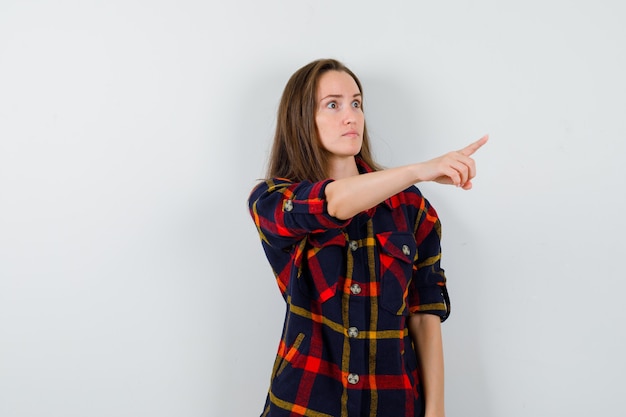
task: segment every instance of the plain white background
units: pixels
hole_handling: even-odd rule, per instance
[[[444,1],[202,1],[198,0],[4,1],[0,4],[0,413],[3,417],[198,416],[254,416],[261,412],[282,324],[283,304],[247,211],[246,198],[256,179],[263,175],[280,93],[291,73],[316,57],[340,58],[359,75],[364,85],[366,115],[378,160],[388,167],[432,158],[490,133],[492,141],[476,155],[480,173],[471,192],[426,183],[421,188],[438,210],[444,226],[443,257],[453,304],[452,316],[444,326],[448,417],[623,416],[625,407],[624,261],[626,98],[626,13],[620,0]]]

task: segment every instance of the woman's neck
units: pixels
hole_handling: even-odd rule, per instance
[[[332,158],[329,162],[329,169],[330,177],[336,180],[358,175],[359,173],[357,166],[356,161],[354,157],[339,158]]]

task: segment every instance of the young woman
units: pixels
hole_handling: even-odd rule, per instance
[[[276,131],[266,180],[255,187],[249,198],[250,211],[259,233],[263,247],[286,304],[285,320],[263,416],[272,417],[286,416],[339,417],[368,416],[387,417],[444,416],[444,376],[441,323],[451,312],[444,273],[440,266],[440,224],[435,210],[413,184],[426,181],[450,184],[469,190],[476,172],[471,155],[487,141],[486,136],[463,149],[426,162],[383,170],[373,161],[364,116],[361,84],[356,75],[335,59],[316,60],[300,69],[288,80],[279,106]]]

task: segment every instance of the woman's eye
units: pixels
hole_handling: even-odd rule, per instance
[[[337,103],[335,102],[330,102],[327,104],[327,108],[332,109],[336,109],[337,107]]]
[[[352,107],[356,108],[360,108],[361,107],[361,103],[357,100],[356,100],[352,102]]]

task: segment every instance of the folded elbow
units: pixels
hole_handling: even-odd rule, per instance
[[[341,210],[341,206],[337,204],[335,200],[330,200],[328,201],[327,202],[327,211],[329,215],[337,219],[342,220],[346,220],[350,218],[349,216],[345,216],[347,215]]]
[[[331,183],[325,188],[326,207],[327,213],[331,216],[337,219],[342,220],[348,220],[356,214],[351,212],[350,207],[345,198],[341,198],[341,194],[336,193],[335,183]]]

